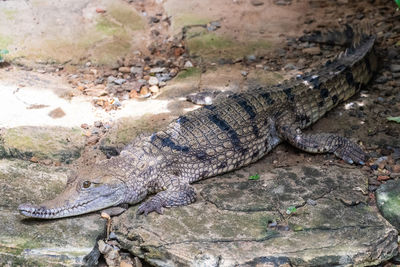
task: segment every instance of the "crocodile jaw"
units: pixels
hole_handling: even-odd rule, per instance
[[[126,190],[125,185],[111,184],[112,185],[104,184],[89,190],[76,190],[76,186],[71,186],[55,199],[44,202],[40,205],[24,204],[19,205],[18,209],[21,214],[28,217],[44,219],[53,219],[74,216],[84,214],[114,206],[116,206],[123,203]]]

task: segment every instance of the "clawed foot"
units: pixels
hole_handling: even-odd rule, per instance
[[[137,211],[137,215],[143,214],[146,216],[151,212],[155,211],[156,212],[159,214],[163,214],[162,205],[160,202],[150,200],[145,202],[140,205]]]
[[[365,162],[368,160],[369,156],[362,150],[360,146],[353,142],[347,139],[345,139],[342,145],[334,151],[334,154],[345,161],[350,164],[354,164],[353,163],[361,165],[365,165]]]

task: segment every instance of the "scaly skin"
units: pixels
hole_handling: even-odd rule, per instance
[[[358,145],[343,137],[328,133],[306,134],[301,131],[315,122],[331,109],[354,94],[364,85],[368,83],[377,67],[377,60],[373,50],[374,37],[365,36],[358,45],[332,62],[325,65],[317,72],[293,79],[272,87],[260,87],[244,93],[217,98],[213,104],[188,113],[174,121],[165,129],[153,134],[149,137],[140,137],[124,149],[119,156],[95,165],[92,170],[81,174],[67,185],[67,190],[55,199],[37,206],[28,204],[20,205],[19,209],[22,214],[31,217],[50,219],[78,215],[126,203],[133,204],[140,202],[151,194],[156,194],[139,206],[138,213],[147,213],[154,211],[162,214],[162,208],[189,204],[195,201],[195,190],[189,185],[199,180],[240,168],[258,160],[280,143],[286,141],[302,150],[313,153],[332,153],[350,163],[364,164],[367,156]]]

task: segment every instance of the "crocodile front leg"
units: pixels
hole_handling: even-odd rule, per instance
[[[306,134],[301,131],[298,125],[294,124],[288,125],[286,124],[277,126],[278,133],[282,139],[287,141],[294,146],[304,151],[311,153],[334,153],[338,157],[350,164],[354,163],[364,165],[369,156],[362,150],[360,146],[346,138],[338,135],[328,133]]]
[[[160,214],[162,214],[162,208],[165,207],[182,206],[187,205],[193,203],[196,199],[196,194],[194,188],[187,184],[183,184],[176,186],[172,186],[168,188],[164,191],[157,193],[156,195],[140,205],[138,209],[137,214],[142,214],[146,215],[151,212],[155,211]]]

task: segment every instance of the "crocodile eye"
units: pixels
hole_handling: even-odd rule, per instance
[[[89,181],[84,181],[82,185],[83,185],[83,188],[89,188],[91,186],[91,182]]]

